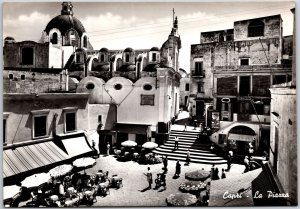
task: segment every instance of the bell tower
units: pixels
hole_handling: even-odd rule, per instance
[[[72,11],[73,6],[71,2],[63,2],[62,5],[61,15],[72,15],[73,17],[73,9]]]

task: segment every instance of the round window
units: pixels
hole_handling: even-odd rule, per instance
[[[95,88],[95,85],[92,83],[88,83],[86,86],[87,89],[91,90]]]
[[[115,84],[114,86],[115,90],[121,90],[122,89],[122,85],[118,83],[119,84]]]
[[[144,90],[148,91],[152,90],[152,85],[148,84],[145,84],[143,87]]]

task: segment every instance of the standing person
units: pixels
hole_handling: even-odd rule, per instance
[[[222,168],[222,172],[221,177],[222,179],[226,178],[226,176],[224,168]]]
[[[211,168],[210,174],[211,176],[211,180],[215,180],[215,164],[213,164]]]
[[[166,155],[165,158],[163,160],[164,167],[165,173],[168,169],[167,167],[168,165],[168,158]]]
[[[179,177],[181,172],[181,163],[180,165],[179,160],[177,160],[176,166],[175,177]]]
[[[244,173],[248,172],[249,170],[249,160],[248,156],[245,156],[244,161],[245,168]]]
[[[188,130],[187,129],[187,124],[185,123],[184,127],[184,131]]]
[[[92,148],[95,153],[97,153],[98,156],[98,152],[95,147],[96,145],[95,141],[94,140],[93,138],[92,141]]]
[[[215,178],[214,179],[216,180],[220,179],[219,176],[219,171],[217,167],[215,170]]]
[[[210,147],[211,152],[214,153],[215,151],[214,143],[212,143]]]
[[[201,134],[203,131],[203,124],[201,122],[199,126],[200,132]]]
[[[162,173],[160,179],[161,177],[161,184],[164,188],[165,191],[166,189],[166,177],[165,173]]]
[[[175,136],[175,147],[174,148],[175,150],[178,149],[179,140],[178,136]]]
[[[107,151],[107,156],[111,155],[110,154],[110,144],[111,143],[107,142],[107,147],[106,145]]]
[[[150,172],[150,167],[148,167],[148,169],[147,173],[143,174],[146,175],[147,179],[147,180],[149,184],[148,188],[151,189],[151,186],[153,182],[152,175],[151,170]]]
[[[186,165],[189,165],[190,163],[190,153],[188,148],[186,159]]]
[[[249,142],[249,147],[248,152],[250,158],[253,154],[254,152],[254,151],[253,147],[252,142]]]

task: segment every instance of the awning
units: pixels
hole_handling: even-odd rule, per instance
[[[87,141],[85,137],[83,136],[81,136],[79,137],[67,139],[63,139],[62,142],[65,148],[65,150],[69,157],[70,158],[87,153],[92,151],[91,147],[89,146]]]
[[[149,125],[133,124],[125,124],[117,123],[115,126],[115,131],[117,131],[123,133],[138,134],[142,134],[146,135],[148,130]]]
[[[85,137],[76,135],[77,137],[69,138],[73,136],[64,137],[64,139],[55,139],[51,141],[42,142],[33,144],[16,147],[3,150],[3,178],[8,177],[31,170],[44,166],[63,161],[92,151]]]
[[[211,181],[210,193],[209,198],[209,206],[253,206],[254,204],[252,195],[251,182],[261,173],[262,169],[261,168],[256,170],[245,173],[240,175],[219,180]],[[240,193],[242,198],[232,198],[234,199],[229,198],[229,195],[237,195],[237,193]]]
[[[66,153],[57,146],[51,141],[19,147],[13,149],[8,149],[3,151],[3,177],[7,177],[21,173],[30,170],[43,166],[47,165],[68,159],[70,157]]]
[[[228,138],[229,140],[242,141],[252,142],[253,141],[256,139],[256,135],[247,135],[239,134],[229,133]]]
[[[263,168],[260,168],[255,170],[242,174],[219,180],[211,181],[210,193],[209,202],[209,206],[262,206],[262,205],[266,206],[277,205],[277,206],[284,205],[285,201],[281,198],[268,198],[269,191],[278,193],[275,188],[271,181],[270,177],[267,173]],[[230,195],[236,195],[234,199],[230,198]],[[260,195],[261,193],[261,198],[256,198]],[[237,194],[241,194],[238,198]]]

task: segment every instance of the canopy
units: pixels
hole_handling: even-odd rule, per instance
[[[146,135],[148,130],[149,125],[135,124],[125,124],[117,123],[115,126],[115,131],[117,131],[123,133],[140,134]]]
[[[92,150],[87,141],[85,137],[84,136],[80,136],[80,137],[71,138],[67,139],[63,139],[62,142],[67,152],[70,157],[73,157],[81,155],[85,153],[91,152]]]
[[[265,206],[278,205],[276,206],[282,205],[283,199],[277,198],[268,198],[269,191],[275,192],[277,186],[272,182],[271,178],[266,171],[261,168],[254,170],[246,173],[223,179],[212,181],[211,182],[209,202],[209,206],[253,206],[253,205],[257,206],[261,205]],[[229,194],[240,194],[242,198],[235,198],[233,199],[229,198]],[[254,195],[258,196],[257,191],[262,194],[262,198],[254,198],[253,199]]]
[[[12,149],[7,149],[3,151],[3,177],[7,177],[15,175],[24,172],[54,163],[62,161],[68,159],[69,157],[63,150],[51,141],[46,142],[38,143],[35,144],[22,146]]]
[[[228,138],[229,140],[242,141],[252,142],[253,141],[256,139],[256,135],[247,135],[239,134],[229,133]]]

